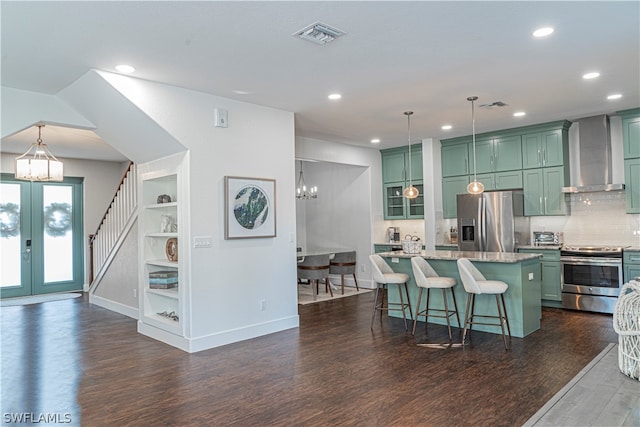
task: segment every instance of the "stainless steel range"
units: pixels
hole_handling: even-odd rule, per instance
[[[562,304],[564,308],[606,313],[612,313],[623,282],[623,272],[622,263],[623,247],[589,247],[566,246],[561,251],[561,266]]]

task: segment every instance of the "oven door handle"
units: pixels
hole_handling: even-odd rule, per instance
[[[595,257],[561,257],[560,259],[561,263],[573,265],[618,265],[622,266],[622,259],[605,258]]]

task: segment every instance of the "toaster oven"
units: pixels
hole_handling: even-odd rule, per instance
[[[541,231],[533,231],[533,242],[535,246],[554,245],[563,245],[563,232]]]

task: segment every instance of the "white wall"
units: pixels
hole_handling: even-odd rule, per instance
[[[213,242],[212,248],[191,248],[189,337],[192,352],[221,345],[298,325],[296,279],[294,180],[294,130],[293,113],[272,109],[152,82],[121,78],[110,80],[110,84],[163,129],[172,138],[190,151],[190,204],[189,224],[191,236],[210,236]],[[224,178],[228,176],[272,178],[276,180],[277,237],[273,238],[224,240]],[[228,128],[214,128],[213,123],[214,108],[228,109]],[[264,299],[265,311],[260,309]],[[104,98],[118,100],[113,96]]]
[[[75,159],[59,158],[64,164],[64,175],[70,177],[84,177],[83,186],[84,235],[85,269],[85,289],[88,287],[89,279],[88,235],[95,232],[115,193],[121,178],[128,165],[128,162],[111,162]],[[17,155],[1,153],[0,157],[1,161],[0,171],[4,173],[14,173],[14,159]]]

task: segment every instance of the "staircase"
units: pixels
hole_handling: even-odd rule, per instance
[[[89,236],[90,278],[89,295],[91,297],[100,284],[101,280],[108,269],[119,249],[135,222],[137,217],[137,177],[136,166],[131,162],[124,173],[114,196],[95,233]]]

